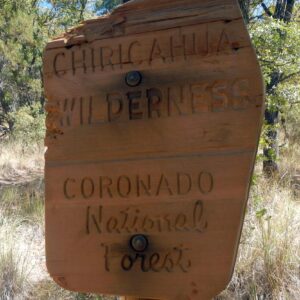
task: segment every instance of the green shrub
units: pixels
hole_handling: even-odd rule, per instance
[[[42,141],[44,137],[45,133],[45,115],[39,103],[36,103],[31,106],[25,106],[21,108],[15,112],[10,113],[10,118],[13,124],[12,137],[16,139],[21,141],[25,145],[29,145],[33,143],[38,143]]]

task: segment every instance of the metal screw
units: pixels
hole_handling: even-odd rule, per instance
[[[128,73],[127,72],[125,79],[126,84],[131,87],[133,87],[137,86],[141,83],[142,79],[142,76],[140,72],[136,71],[132,71]]]
[[[148,246],[148,240],[146,236],[139,234],[132,236],[132,237],[130,241],[130,245],[134,251],[138,252],[142,252],[146,250]]]

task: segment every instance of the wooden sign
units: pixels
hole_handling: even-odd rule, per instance
[[[232,0],[134,0],[117,8],[111,15],[88,21],[48,44],[44,56],[44,81],[47,98],[46,175],[46,249],[48,270],[55,281],[66,289],[97,293],[126,295],[160,299],[209,299],[223,290],[230,281],[235,262],[262,120],[263,104],[263,87],[260,70],[236,1]]]

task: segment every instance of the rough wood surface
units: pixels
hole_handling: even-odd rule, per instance
[[[121,297],[120,300],[150,300],[152,299],[140,298],[135,297],[131,297],[123,296],[125,297]]]
[[[48,44],[44,54],[44,81],[47,98],[47,130],[45,142],[47,146],[45,174],[46,182],[46,249],[48,270],[56,282],[69,290],[121,295],[154,299],[186,300],[191,299],[209,299],[224,289],[230,280],[235,262],[262,120],[264,88],[258,63],[236,1],[232,0],[171,1],[145,0],[133,0],[119,7],[110,15],[86,22]],[[128,243],[135,234],[144,234],[150,243],[146,251],[135,252]],[[141,85],[129,88],[124,79],[129,71],[139,71],[142,75]]]

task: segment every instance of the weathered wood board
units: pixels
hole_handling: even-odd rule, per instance
[[[262,120],[263,104],[263,86],[260,70],[237,4],[234,0],[176,0],[172,1],[150,0],[134,0],[117,8],[111,15],[88,21],[48,44],[44,54],[44,80],[47,99],[46,169],[46,250],[48,270],[55,281],[67,289],[97,293],[127,295],[159,299],[209,299],[224,289],[230,280],[235,262]],[[149,241],[148,249],[141,252],[134,251],[128,243],[135,234],[143,234]],[[142,82],[134,87],[128,86],[124,78],[130,71],[140,71]]]

